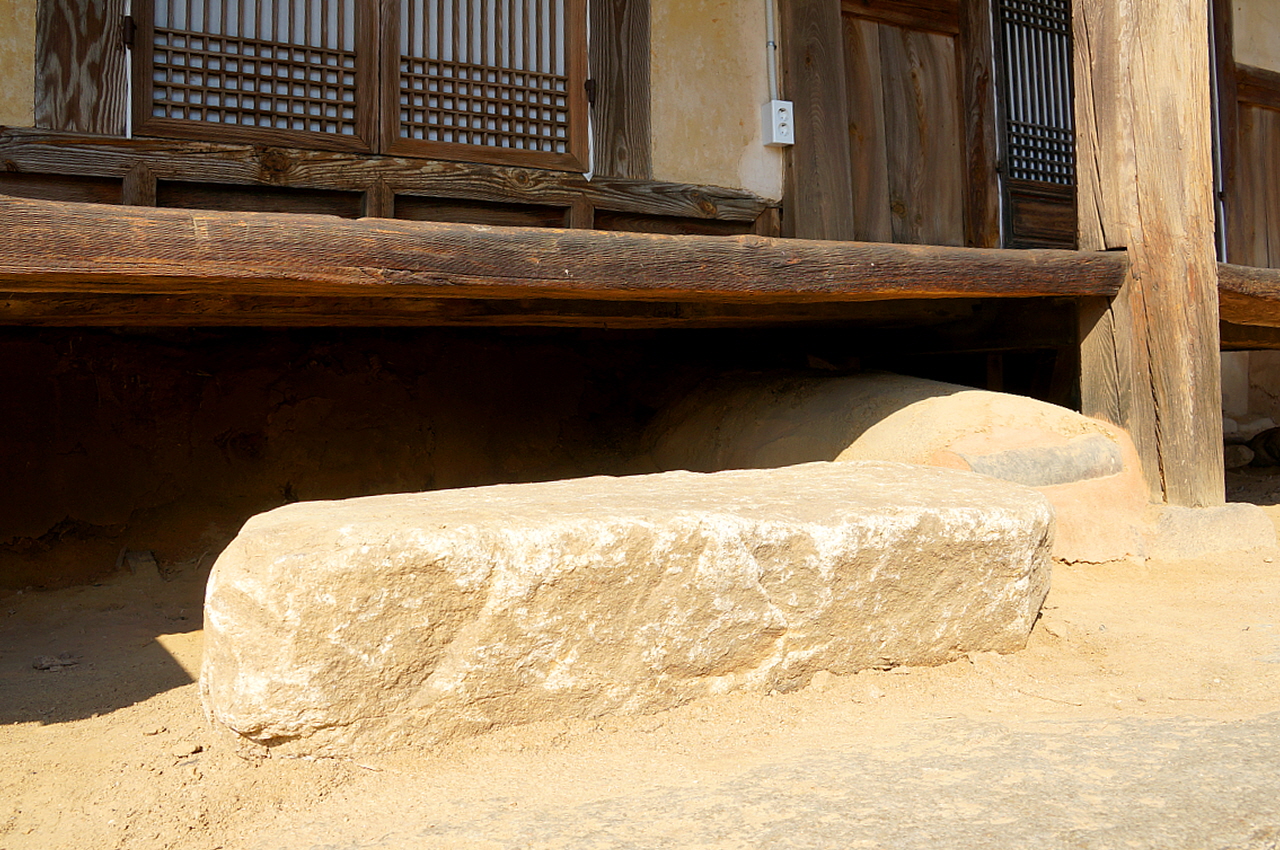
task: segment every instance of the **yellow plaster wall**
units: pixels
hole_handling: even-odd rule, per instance
[[[767,99],[768,86],[765,59],[765,0],[653,0],[651,11],[651,46],[653,161],[655,179],[747,189],[770,199],[782,197],[783,156],[780,149],[766,148],[761,142],[761,106]]]
[[[1234,0],[1234,52],[1236,61],[1244,64],[1280,72],[1280,3],[1276,0]]]
[[[31,126],[34,122],[34,61],[36,29],[36,0],[0,0],[0,125]]]

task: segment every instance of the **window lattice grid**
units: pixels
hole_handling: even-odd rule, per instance
[[[1066,185],[1075,183],[1074,122],[1071,86],[1070,6],[1068,0],[1000,0],[999,9],[1005,51],[1006,95],[1005,143],[1007,173],[1012,178]]]
[[[562,153],[567,150],[569,128],[568,77],[463,64],[401,59],[401,134],[404,138]]]
[[[1010,121],[1007,128],[1008,142],[1008,155],[1007,159],[1009,176],[1013,178],[1053,183],[1070,184],[1074,182],[1074,131],[1050,128]]]
[[[569,151],[571,118],[568,67],[567,0],[404,0],[401,6],[399,121],[400,138],[563,154]]]
[[[356,65],[353,0],[266,0],[256,3],[245,0],[156,0],[152,46],[152,117],[229,125],[346,135],[356,135]]]
[[[1003,20],[1020,26],[1037,28],[1065,36],[1070,36],[1071,16],[1070,7],[1064,3],[1040,0],[1001,0],[1000,10]]]

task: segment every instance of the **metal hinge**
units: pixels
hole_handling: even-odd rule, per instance
[[[597,81],[593,78],[589,78],[584,83],[588,105],[594,105],[596,101],[597,85]]]
[[[136,22],[132,16],[124,16],[122,30],[122,39],[125,46],[131,48],[134,46],[136,31]]]

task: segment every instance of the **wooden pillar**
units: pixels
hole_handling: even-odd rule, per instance
[[[1208,4],[1202,0],[1075,0],[1074,9],[1076,96],[1078,135],[1080,248],[1087,250],[1128,249],[1131,265],[1121,292],[1109,302],[1082,308],[1082,403],[1084,413],[1111,420],[1133,434],[1154,499],[1185,506],[1212,506],[1224,502],[1217,283],[1212,182]]]

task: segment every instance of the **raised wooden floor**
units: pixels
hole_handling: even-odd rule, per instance
[[[286,214],[214,212],[53,202],[0,196],[0,323],[14,325],[268,325],[285,326],[384,325],[727,326],[789,322],[830,322],[875,309],[869,302],[951,299],[1112,296],[1124,280],[1125,253],[978,249],[774,239],[756,236],[677,236],[584,230],[500,227]]]

